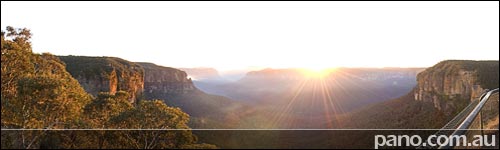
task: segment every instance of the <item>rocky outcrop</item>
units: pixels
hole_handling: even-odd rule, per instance
[[[74,78],[78,80],[81,86],[88,92],[93,95],[96,95],[100,92],[110,92],[112,95],[118,91],[125,91],[129,93],[130,97],[130,102],[134,103],[136,101],[143,98],[150,99],[167,99],[171,97],[189,93],[197,90],[192,81],[188,76],[186,72],[174,68],[159,66],[152,63],[136,63],[127,61],[119,58],[109,57],[95,57],[73,56],[58,56],[66,65],[66,69]]]
[[[112,95],[118,91],[126,91],[130,94],[129,100],[133,103],[141,97],[144,86],[144,71],[140,65],[118,58],[110,57],[95,57],[73,56],[58,56],[66,65],[67,70],[80,84],[86,91],[95,96],[100,92],[110,92]]]
[[[174,68],[159,66],[152,63],[136,63],[142,66],[145,72],[144,81],[144,91],[148,99],[149,98],[162,98],[177,94],[185,94],[196,90],[191,79],[187,77],[187,73],[183,71]]]
[[[458,109],[466,104],[470,101],[478,99],[485,89],[498,87],[498,82],[499,78],[498,73],[498,61],[477,61],[455,60],[450,60],[446,61],[443,61],[434,66],[427,69],[417,75],[417,85],[414,92],[414,96],[415,100],[433,103],[435,108],[442,110]]]

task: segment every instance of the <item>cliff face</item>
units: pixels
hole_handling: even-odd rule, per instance
[[[490,89],[498,87],[499,76],[498,61],[476,61],[454,60],[450,60],[446,61],[443,61],[432,67],[425,70],[417,75],[417,85],[415,89],[414,96],[415,100],[433,103],[435,108],[442,110],[456,109],[466,104],[470,101],[475,100],[483,93],[485,89]]]
[[[169,106],[181,108],[185,112],[189,114],[191,118],[190,125],[199,128],[212,128],[216,127],[223,128],[230,128],[235,126],[238,122],[237,112],[245,112],[244,106],[240,103],[222,96],[213,95],[207,94],[197,89],[193,84],[192,80],[188,77],[186,72],[173,68],[160,66],[150,63],[136,63],[127,61],[119,58],[107,57],[58,56],[66,65],[66,69],[80,84],[84,88],[86,92],[96,95],[100,92],[106,92],[115,93],[118,91],[125,91],[129,93],[130,97],[130,102],[133,103],[140,99],[149,100],[158,99],[162,100]]]
[[[72,56],[58,56],[66,65],[67,70],[80,84],[85,90],[95,96],[100,92],[110,92],[112,95],[118,91],[124,91],[128,92],[130,96],[129,99],[132,103],[139,99],[142,94],[144,86],[144,71],[140,65],[118,58],[110,57],[94,57]]]
[[[144,68],[145,73],[144,80],[144,92],[148,98],[162,98],[177,94],[184,94],[195,91],[196,89],[193,84],[191,79],[187,77],[187,73],[183,71],[174,68],[159,66],[152,63],[136,63]]]

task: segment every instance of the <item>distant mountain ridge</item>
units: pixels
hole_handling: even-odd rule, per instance
[[[416,84],[416,75],[424,68],[338,68],[333,71],[321,79],[317,79],[311,78],[304,74],[304,70],[298,69],[272,69],[268,68],[263,70],[247,72],[246,76],[236,82],[218,85],[209,86],[210,93],[226,96],[236,100],[250,101],[254,102],[261,101],[277,101],[281,99],[289,99],[282,97],[293,95],[296,88],[305,82],[305,87],[302,93],[306,95],[308,91],[318,94],[315,95],[321,95],[320,91],[314,92],[313,87],[323,86],[331,92],[330,95],[334,96],[339,104],[345,104],[346,108],[357,107],[366,102],[376,102],[402,96],[412,89]],[[358,100],[350,102],[345,103],[352,100]],[[356,94],[353,93],[360,92]]]

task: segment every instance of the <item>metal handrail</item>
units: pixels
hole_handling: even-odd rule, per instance
[[[487,92],[483,95],[481,96],[479,104],[473,109],[473,110],[464,120],[451,135],[452,136],[459,135],[463,135],[467,130],[470,126],[474,120],[480,112],[483,107],[488,100],[491,95],[499,92],[499,89],[497,88]],[[438,148],[440,149],[449,149],[453,146],[449,145],[445,145],[447,146],[442,146]]]

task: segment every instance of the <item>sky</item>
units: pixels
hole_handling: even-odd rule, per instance
[[[351,67],[429,67],[443,60],[452,59],[487,60],[499,60],[499,2],[319,2],[278,1],[270,2],[255,1],[249,2],[236,1],[230,2],[213,1],[209,2],[192,1],[188,2],[7,2],[1,1],[1,27],[12,26],[18,28],[29,28],[32,32],[33,51],[37,53],[48,52],[57,55],[108,56],[118,57],[135,62],[150,62],[171,67],[211,67],[221,70],[232,70],[248,68],[308,68]]]

